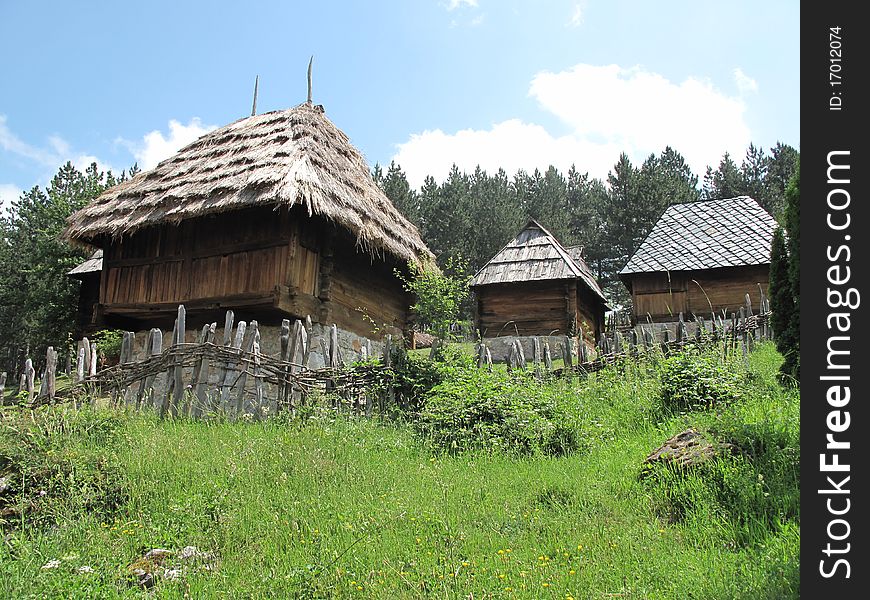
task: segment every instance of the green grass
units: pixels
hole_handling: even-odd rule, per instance
[[[159,421],[151,416],[43,408],[34,418],[49,421],[41,448],[50,458],[15,458],[59,475],[46,497],[54,503],[41,508],[41,520],[8,521],[0,554],[0,597],[289,598],[783,598],[798,597],[799,511],[795,511],[797,489],[787,469],[796,469],[798,390],[783,390],[775,380],[780,357],[768,345],[753,354],[744,398],[715,412],[671,412],[662,408],[658,365],[613,367],[582,381],[559,380],[550,384],[575,404],[584,441],[583,450],[563,457],[476,452],[455,455],[433,452],[408,426],[322,414],[305,422],[225,423]],[[749,477],[764,470],[770,506],[744,508],[771,517],[742,524],[731,503],[700,503],[681,521],[662,516],[663,489],[639,477],[643,458],[665,439],[689,426],[740,433],[747,440],[784,444],[782,462],[762,442],[753,457],[729,469],[748,469]],[[215,569],[192,568],[178,581],[159,580],[152,593],[131,586],[127,567],[151,548],[179,549],[190,544],[217,557]],[[8,410],[2,421],[0,469],[19,443],[11,428],[20,433],[34,417]],[[84,506],[89,495],[80,488],[116,482],[125,490],[114,502]],[[690,473],[665,491],[715,483]],[[50,559],[61,559],[56,569],[41,569]],[[99,475],[99,456],[109,477]],[[77,573],[86,564],[94,573]]]

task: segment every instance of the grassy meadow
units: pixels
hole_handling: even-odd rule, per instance
[[[371,420],[317,408],[295,418],[275,418],[262,422],[159,420],[153,415],[57,406],[28,411],[8,406],[0,416],[0,473],[7,490],[0,493],[0,598],[653,598],[746,599],[799,597],[799,390],[777,382],[780,357],[770,343],[760,345],[747,365],[703,352],[613,366],[587,377],[546,381],[474,372],[461,359],[431,377],[435,387],[418,386],[418,405],[401,419]],[[732,444],[721,457],[694,468],[643,467],[644,458],[666,439],[692,426],[712,441]],[[131,570],[149,549],[164,548],[176,555],[193,545],[205,558],[181,563],[173,576],[155,577],[152,589],[142,590]]]

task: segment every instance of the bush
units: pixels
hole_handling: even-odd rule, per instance
[[[116,362],[120,356],[124,333],[122,330],[110,329],[106,329],[94,333],[92,337],[97,346],[97,351],[100,357],[105,361],[112,363]]]
[[[390,372],[385,375],[385,384],[393,385],[397,406],[402,414],[408,416],[416,415],[423,408],[427,394],[435,387],[456,372],[472,368],[473,360],[471,356],[452,346],[443,346],[438,352],[437,360],[433,361],[426,357],[410,354],[401,348],[397,348],[391,356],[392,364]]]
[[[5,418],[0,436],[0,477],[4,478],[5,490],[0,493],[0,525],[14,525],[22,522],[37,525],[45,525],[87,513],[110,515],[127,499],[126,480],[115,453],[119,438],[120,418],[107,412],[86,409],[71,411],[56,407],[43,407],[32,413],[16,412]]]
[[[715,353],[702,353],[695,347],[690,345],[681,351],[665,359],[662,366],[661,378],[662,384],[662,400],[665,408],[677,411],[711,407],[738,399],[743,381],[743,371],[723,362]]]
[[[453,369],[451,376],[435,386],[427,396],[417,426],[422,434],[437,451],[456,453],[474,449],[524,454],[540,452],[559,455],[576,450],[580,444],[580,422],[569,412],[563,397],[555,393],[553,386],[544,386],[531,377],[515,377],[502,373],[469,367]]]

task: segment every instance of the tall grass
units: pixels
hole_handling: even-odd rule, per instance
[[[779,356],[767,345],[752,355],[750,369],[743,374],[741,400],[709,410],[669,411],[662,406],[661,365],[652,363],[618,365],[582,380],[560,380],[546,384],[548,393],[573,407],[583,444],[577,451],[560,456],[474,450],[454,454],[437,452],[408,425],[371,421],[323,412],[303,422],[276,419],[260,423],[194,422],[87,410],[77,415],[57,408],[4,416],[2,446],[7,455],[20,446],[13,431],[32,431],[51,448],[68,448],[105,457],[124,489],[119,501],[91,506],[75,501],[46,520],[16,519],[4,525],[5,539],[0,554],[0,597],[307,598],[796,598],[799,532],[797,493],[798,392],[775,383]],[[739,456],[709,467],[711,474],[664,472],[659,480],[641,477],[643,458],[666,438],[691,425],[746,448]],[[189,544],[216,555],[214,568],[188,568],[178,580],[159,579],[151,592],[139,590],[127,568],[150,548],[177,550]],[[745,497],[705,496],[728,470],[749,478],[763,476],[761,491]],[[94,473],[93,461],[72,457],[79,483]],[[668,493],[686,498],[682,519],[669,516]],[[80,425],[39,431],[39,419],[67,420]],[[90,436],[90,422],[111,423],[109,436]],[[0,467],[31,474],[20,457]],[[52,558],[61,561],[57,568],[42,569]]]

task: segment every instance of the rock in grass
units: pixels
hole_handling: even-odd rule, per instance
[[[706,462],[725,451],[734,449],[732,445],[713,442],[706,439],[696,430],[691,428],[670,438],[644,459],[644,467],[650,467],[656,464],[671,464],[683,467],[692,467]]]

